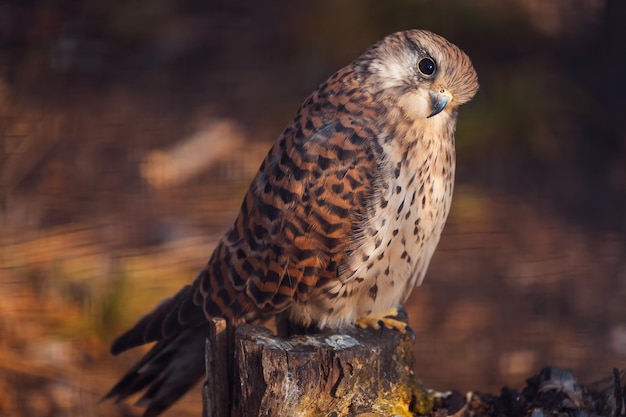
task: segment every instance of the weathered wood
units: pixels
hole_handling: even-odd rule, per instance
[[[498,415],[513,417],[560,415],[579,415],[625,417],[624,400],[626,393],[626,372],[615,369],[612,377],[584,386],[575,377],[571,371],[550,367],[545,368],[536,376],[526,379],[527,386],[520,392],[504,387],[499,395],[483,394],[472,392],[465,395],[455,392],[435,395],[427,394],[417,382],[413,370],[412,341],[411,336],[388,330],[377,331],[354,328],[340,333],[327,332],[311,336],[298,336],[285,339],[274,336],[267,328],[242,324],[233,337],[225,322],[217,321],[207,344],[207,377],[210,383],[204,383],[204,417],[266,417],[283,416],[366,417],[427,415],[433,417],[472,415],[478,417]]]
[[[203,389],[203,395],[204,417],[225,417],[229,415],[230,397],[230,371],[232,363],[232,339],[231,330],[224,319],[220,318],[213,318],[209,323],[210,327],[209,334],[206,343],[205,365],[206,369],[206,379]]]
[[[324,332],[316,335],[296,336],[287,339],[276,337],[266,328],[245,324],[240,326],[235,333],[231,407],[229,414],[216,414],[215,409],[205,409],[204,417],[299,416],[355,416],[363,413],[411,415],[409,411],[426,411],[431,406],[430,398],[418,383],[413,371],[412,340],[411,335],[402,335],[394,330],[366,330],[355,328],[341,332]],[[213,404],[218,396],[210,382],[205,397],[205,403]],[[207,357],[215,357],[214,352],[207,352]]]

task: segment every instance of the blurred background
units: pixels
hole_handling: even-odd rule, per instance
[[[264,155],[302,101],[322,81],[384,35],[403,29],[420,28],[436,31],[464,49],[473,60],[482,86],[477,98],[461,109],[457,135],[458,167],[454,202],[446,229],[423,286],[415,290],[407,306],[416,336],[416,374],[431,388],[498,392],[503,385],[520,388],[526,379],[546,364],[572,368],[582,382],[593,382],[626,363],[626,59],[626,2],[619,0],[451,0],[444,2],[397,0],[244,1],[159,0],[23,0],[19,2],[0,1],[0,416],[139,416],[141,408],[97,402],[141,353],[141,349],[113,358],[107,352],[112,339],[160,300],[193,279],[234,217],[245,192]],[[167,415],[200,416],[201,401],[197,389]]]

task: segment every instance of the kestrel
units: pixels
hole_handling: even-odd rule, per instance
[[[155,345],[104,397],[120,400],[148,387],[139,404],[148,406],[144,416],[156,416],[172,404],[203,376],[207,317],[223,317],[234,324],[264,320],[277,315],[298,327],[335,328],[356,325],[376,327],[382,317],[385,325],[404,331],[401,323],[384,317],[407,298],[415,286],[421,284],[450,210],[455,174],[455,132],[458,107],[472,99],[478,89],[477,76],[468,55],[442,37],[427,31],[411,30],[392,34],[370,47],[356,60],[334,74],[306,99],[267,155],[249,189],[234,223],[221,239],[208,262],[194,282],[160,304],[112,343],[111,351],[114,355],[133,347],[156,341]]]

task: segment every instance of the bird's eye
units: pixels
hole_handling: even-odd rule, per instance
[[[430,58],[423,58],[419,61],[418,66],[418,68],[421,73],[426,76],[431,76],[436,70],[436,65],[434,61]]]

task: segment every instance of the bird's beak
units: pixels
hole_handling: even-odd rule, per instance
[[[439,91],[435,92],[430,90],[430,103],[432,111],[427,117],[429,118],[434,116],[438,114],[446,108],[451,99],[451,94],[447,90],[443,89],[439,89]]]

